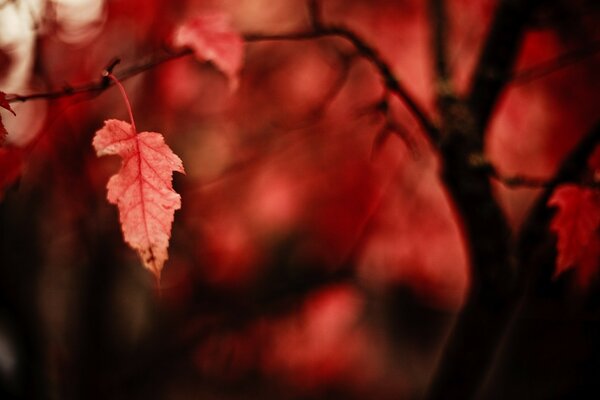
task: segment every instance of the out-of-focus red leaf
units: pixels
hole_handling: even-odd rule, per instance
[[[558,208],[550,227],[558,236],[557,248],[558,252],[555,275],[559,274],[572,267],[577,267],[577,272],[580,284],[585,287],[592,276],[598,269],[600,262],[600,191],[590,188],[586,188],[571,184],[558,186],[547,204]]]
[[[0,91],[0,107],[4,108],[9,111],[13,113],[13,115],[16,115],[10,106],[10,105],[6,99],[6,95],[5,93]]]
[[[233,91],[238,87],[239,73],[242,65],[243,51],[243,41],[241,37],[231,26],[228,15],[221,12],[197,16],[189,20],[178,28],[174,35],[174,42],[175,46],[191,48],[197,58],[201,61],[210,61],[229,78],[230,87]]]
[[[0,201],[2,198],[4,189],[16,181],[21,174],[22,160],[22,152],[20,149],[12,147],[0,148]]]
[[[15,115],[17,115],[15,113],[10,106],[10,105],[6,99],[6,95],[5,93],[0,91],[0,107],[1,107],[9,111]],[[2,122],[2,119],[0,115],[0,144],[3,144],[5,140],[7,133],[7,132]]]
[[[118,154],[123,160],[120,171],[109,180],[107,197],[109,202],[118,206],[123,234],[126,242],[138,252],[145,266],[160,279],[160,273],[164,263],[168,257],[167,249],[175,210],[179,209],[181,205],[180,195],[172,189],[172,171],[184,173],[182,162],[165,143],[162,135],[154,132],[142,132],[137,134],[130,124],[117,120],[106,120],[103,128],[97,131],[93,141],[93,145],[98,156]]]

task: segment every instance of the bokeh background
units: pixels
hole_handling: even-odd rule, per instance
[[[187,174],[174,176],[175,189],[182,195],[182,209],[176,212],[168,260],[163,271],[160,294],[134,252],[123,242],[116,209],[105,200],[107,180],[119,168],[118,158],[96,158],[90,143],[94,133],[109,118],[127,119],[126,107],[116,89],[64,98],[12,104],[17,116],[1,111],[9,134],[7,147],[0,151],[0,394],[3,398],[86,399],[377,399],[419,398],[425,393],[449,328],[469,288],[468,262],[458,220],[438,178],[439,161],[409,112],[397,99],[390,99],[388,117],[377,106],[386,95],[378,72],[343,39],[247,43],[239,90],[231,94],[226,78],[211,65],[188,57],[166,63],[125,81],[139,130],[160,132],[183,161]],[[171,51],[171,32],[188,18],[204,12],[222,11],[231,15],[233,26],[243,33],[284,33],[306,29],[309,25],[305,0],[189,0],[174,2],[155,0],[0,0],[0,91],[23,94],[63,88],[97,80],[105,66],[116,56],[122,60],[114,71]],[[486,398],[556,398],[594,384],[600,365],[598,297],[578,292],[568,276],[552,281],[553,245],[550,235],[540,287],[517,320],[514,335],[492,376]],[[512,82],[497,106],[486,145],[490,158],[502,173],[550,177],[562,158],[597,121],[600,101],[600,59],[592,50],[588,56],[549,75]],[[322,0],[323,21],[349,27],[377,50],[419,103],[435,116],[429,13],[425,0]],[[534,20],[524,40],[517,67],[521,71],[572,50],[598,48],[600,8],[594,0],[552,1]],[[492,0],[448,0],[450,29],[447,41],[451,67],[459,90],[464,92],[497,2]],[[497,195],[514,229],[519,227],[538,191],[497,186]],[[384,126],[391,120],[397,129],[387,135]]]

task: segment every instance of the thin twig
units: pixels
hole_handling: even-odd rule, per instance
[[[245,35],[245,41],[250,42],[279,41],[294,41],[311,40],[321,38],[333,37],[343,39],[351,43],[362,58],[370,62],[378,71],[386,88],[403,102],[431,140],[436,144],[439,139],[439,132],[436,126],[434,125],[421,107],[412,96],[391,70],[390,66],[386,63],[375,49],[369,45],[360,37],[352,31],[344,27],[338,26],[327,26],[315,31],[307,31],[288,34],[277,34],[273,35],[257,34],[251,34]]]
[[[418,146],[414,139],[407,130],[395,121],[391,112],[390,95],[387,90],[383,95],[382,99],[378,101],[373,108],[384,117],[384,123],[375,135],[371,149],[370,158],[373,159],[378,152],[383,146],[389,137],[393,134],[399,137],[407,147],[412,156],[416,158],[418,155]]]
[[[394,74],[389,66],[374,48],[369,45],[354,32],[344,27],[336,26],[322,26],[311,30],[280,34],[244,34],[244,40],[248,43],[275,41],[298,41],[332,37],[343,39],[350,42],[361,57],[369,61],[377,70],[381,77],[386,88],[401,100],[412,114],[428,136],[433,142],[437,142],[439,138],[438,130],[430,120],[422,108]],[[9,103],[14,102],[22,102],[39,99],[54,99],[73,96],[86,93],[102,92],[112,85],[112,83],[107,86],[104,78],[93,82],[75,86],[69,86],[59,90],[36,93],[27,95],[9,94],[6,99]],[[191,50],[188,49],[173,53],[166,53],[131,66],[114,75],[121,81],[126,80],[141,73],[152,69],[167,62],[184,57],[191,54]]]
[[[538,79],[584,60],[600,52],[600,41],[593,42],[589,47],[587,47],[568,52],[548,61],[538,64],[524,70],[515,72],[510,79],[510,83],[514,85],[523,85]]]
[[[550,181],[539,178],[535,178],[519,175],[509,176],[493,175],[491,176],[505,186],[511,188],[529,188],[533,189],[538,188],[545,188],[551,185]]]
[[[102,76],[101,78],[89,83],[73,86],[68,85],[61,89],[35,93],[26,95],[14,94],[7,94],[6,99],[9,103],[20,102],[43,99],[55,99],[74,96],[89,93],[98,93],[103,91],[114,85],[114,81],[106,80],[106,76]],[[141,73],[152,69],[167,62],[184,57],[192,53],[191,50],[186,49],[175,53],[167,53],[141,62],[124,69],[118,73],[113,74],[120,81],[125,81]]]
[[[556,185],[555,178],[547,178],[549,179],[528,176],[520,174],[512,175],[504,175],[499,172],[496,166],[491,163],[489,159],[480,153],[470,154],[469,161],[471,166],[486,172],[490,177],[507,187],[516,189],[521,188],[539,189],[544,188],[551,188]],[[584,182],[577,182],[579,185],[589,187],[595,187],[595,185]]]

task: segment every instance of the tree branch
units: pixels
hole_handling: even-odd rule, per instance
[[[26,95],[14,94],[7,94],[6,99],[9,103],[20,102],[43,99],[49,100],[85,94],[98,94],[113,86],[114,82],[105,79],[105,75],[100,78],[91,82],[74,86],[66,86],[61,89],[34,93]],[[142,73],[155,68],[167,62],[187,56],[193,53],[187,49],[173,53],[167,53],[147,59],[139,63],[126,68],[114,74],[119,81],[124,81],[129,79]]]
[[[563,54],[551,60],[533,66],[527,69],[513,73],[510,79],[510,84],[518,85],[522,85],[526,84],[574,64],[594,55],[600,52],[600,41],[592,42],[590,46]]]
[[[445,0],[429,0],[429,7],[431,16],[432,36],[432,43],[435,67],[436,74],[436,78],[435,82],[439,107],[444,111],[449,103],[455,96],[447,61],[447,25],[448,21],[446,13],[446,4]]]
[[[322,28],[322,20],[320,4],[319,0],[309,0],[308,4],[309,14],[311,25],[314,30],[318,30]]]
[[[500,344],[510,324],[519,300],[519,273],[512,246],[512,232],[502,210],[496,200],[491,186],[489,165],[476,163],[474,159],[483,159],[483,139],[490,116],[502,90],[508,81],[528,20],[539,0],[501,0],[495,12],[493,22],[477,66],[473,75],[471,89],[466,100],[456,99],[443,114],[442,129],[444,141],[441,148],[443,163],[443,180],[461,222],[465,242],[467,246],[472,278],[470,292],[446,345],[442,358],[432,381],[429,394],[429,399],[444,399],[453,398],[470,399],[475,398],[485,381]]]
[[[386,63],[375,49],[355,33],[351,30],[340,26],[327,26],[321,25],[321,29],[285,34],[278,34],[274,35],[262,34],[248,34],[244,36],[247,42],[282,41],[293,41],[312,40],[322,38],[333,37],[342,39],[350,42],[357,51],[359,56],[370,62],[378,71],[387,90],[395,95],[408,109],[432,142],[437,143],[439,139],[439,130],[431,121],[422,108],[395,75],[392,71],[390,66]]]
[[[473,112],[478,129],[479,134],[483,136],[494,107],[500,94],[512,75],[512,69],[519,50],[523,35],[530,17],[534,9],[542,0],[503,0],[498,5],[490,31],[487,37],[480,57],[473,76],[468,103]]]
[[[311,30],[280,34],[244,34],[244,40],[248,43],[275,41],[293,41],[312,40],[321,38],[334,37],[342,39],[351,43],[361,57],[369,61],[377,70],[381,77],[386,88],[400,99],[415,118],[426,134],[435,144],[439,137],[438,130],[430,120],[421,107],[395,75],[388,64],[382,58],[377,51],[351,30],[344,27],[334,26],[318,26]],[[41,99],[54,99],[74,96],[87,93],[100,93],[112,86],[112,82],[107,85],[104,78],[93,82],[75,86],[68,86],[58,90],[29,94],[30,95],[9,94],[6,99],[10,103]],[[192,54],[191,50],[187,49],[178,52],[159,55],[133,65],[119,72],[114,74],[121,82],[146,71],[150,70],[170,61],[184,57]]]
[[[391,111],[390,96],[389,92],[386,91],[380,101],[377,102],[373,107],[383,118],[383,124],[374,137],[371,149],[370,158],[373,159],[381,149],[392,134],[396,135],[407,147],[410,153],[415,157],[418,155],[418,145],[417,143],[408,131],[395,121]]]

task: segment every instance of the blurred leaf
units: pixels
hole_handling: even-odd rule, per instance
[[[10,106],[10,105],[6,99],[6,95],[5,93],[0,91],[0,107],[4,108],[9,111],[13,113],[13,115],[17,115],[15,113]],[[3,144],[5,140],[7,133],[7,132],[2,122],[1,115],[0,117],[0,144]]]
[[[557,247],[558,253],[555,275],[558,275],[570,268],[577,267],[580,284],[586,286],[593,274],[597,271],[600,261],[600,242],[599,238],[600,218],[600,191],[570,184],[559,186],[554,192],[547,205],[559,208],[551,223],[551,229],[559,235]]]
[[[235,90],[239,83],[239,73],[242,65],[243,49],[243,41],[240,35],[231,27],[228,15],[221,13],[215,13],[211,14],[201,15],[191,19],[177,29],[174,36],[174,45],[182,47],[188,47],[192,49],[197,59],[201,61],[210,61],[229,78],[230,90]]]

